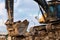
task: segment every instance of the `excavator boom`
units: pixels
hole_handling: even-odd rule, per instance
[[[36,1],[38,4],[39,5],[43,8],[46,13],[48,12],[48,5],[46,1],[47,0],[33,0]]]

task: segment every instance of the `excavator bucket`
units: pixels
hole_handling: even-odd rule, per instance
[[[20,35],[25,35],[25,34],[27,31],[28,26],[29,22],[26,20],[22,21],[24,22],[19,21],[15,22],[12,27],[13,27],[13,30],[9,30],[10,28],[8,30],[8,34],[12,36],[20,36],[18,35],[22,36]]]

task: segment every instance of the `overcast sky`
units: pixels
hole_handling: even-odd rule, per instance
[[[14,0],[14,21],[15,21],[21,20],[22,21],[26,19],[29,21],[29,25],[28,29],[33,26],[36,25],[40,25],[36,19],[35,20],[35,16],[38,16],[39,8],[37,3],[32,0]],[[4,24],[7,19],[9,19],[7,17],[7,15],[8,17],[7,12],[5,8],[5,0],[0,0],[0,32],[7,32],[5,24]],[[40,11],[40,15],[41,17],[41,13]]]

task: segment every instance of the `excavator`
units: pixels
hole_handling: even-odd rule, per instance
[[[42,13],[42,14],[43,17],[40,20],[39,22],[44,22],[45,21],[45,24],[48,21],[48,22],[51,22],[56,20],[59,20],[60,19],[60,14],[59,15],[60,11],[59,11],[59,7],[60,6],[59,3],[60,3],[60,1],[56,0],[49,1],[48,3],[45,0],[41,0],[41,1],[40,0],[35,0],[38,3],[39,6],[41,6],[41,7],[39,7]],[[45,11],[45,14],[43,13],[43,10]],[[44,19],[44,21],[42,19]],[[41,8],[41,7],[43,7]],[[44,9],[42,10],[42,9]],[[42,21],[41,21],[42,20]]]
[[[14,11],[13,13],[14,9],[13,10],[14,6],[13,8],[14,4],[14,0],[5,0],[5,7],[7,11],[8,15],[8,19],[5,24],[6,24],[8,32],[9,37],[10,36],[13,36],[24,35],[25,31],[26,32],[29,22],[26,20],[22,21],[24,22],[19,21],[15,22],[13,20],[13,15]],[[20,33],[19,34],[19,32],[20,32]]]
[[[38,5],[42,15],[42,17],[38,19],[39,23],[42,24],[42,23],[46,25],[41,25],[35,26],[31,28],[30,27],[30,32],[28,32],[26,31],[29,24],[28,20],[24,20],[23,22],[20,21],[14,22],[14,18],[13,20],[14,16],[13,18],[14,8],[14,0],[5,0],[5,7],[7,11],[8,17],[8,19],[5,24],[7,27],[8,32],[8,36],[12,37],[11,38],[11,40],[60,40],[60,1],[58,0],[53,0],[49,1],[43,0],[34,0]]]

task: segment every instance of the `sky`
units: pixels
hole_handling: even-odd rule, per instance
[[[31,0],[14,0],[14,22],[18,21],[19,20],[23,21],[23,20],[27,19],[29,22],[28,31],[30,28],[31,27],[32,27],[36,25],[40,25],[37,20],[36,18],[35,20],[35,16],[38,16],[38,13],[40,11],[38,5],[35,1]],[[0,0],[0,32],[4,32],[7,33],[6,25],[4,24],[8,18],[7,12],[5,8],[5,0]],[[39,14],[40,14],[39,17],[41,17],[41,11]],[[49,0],[47,0],[47,1],[48,1]]]

